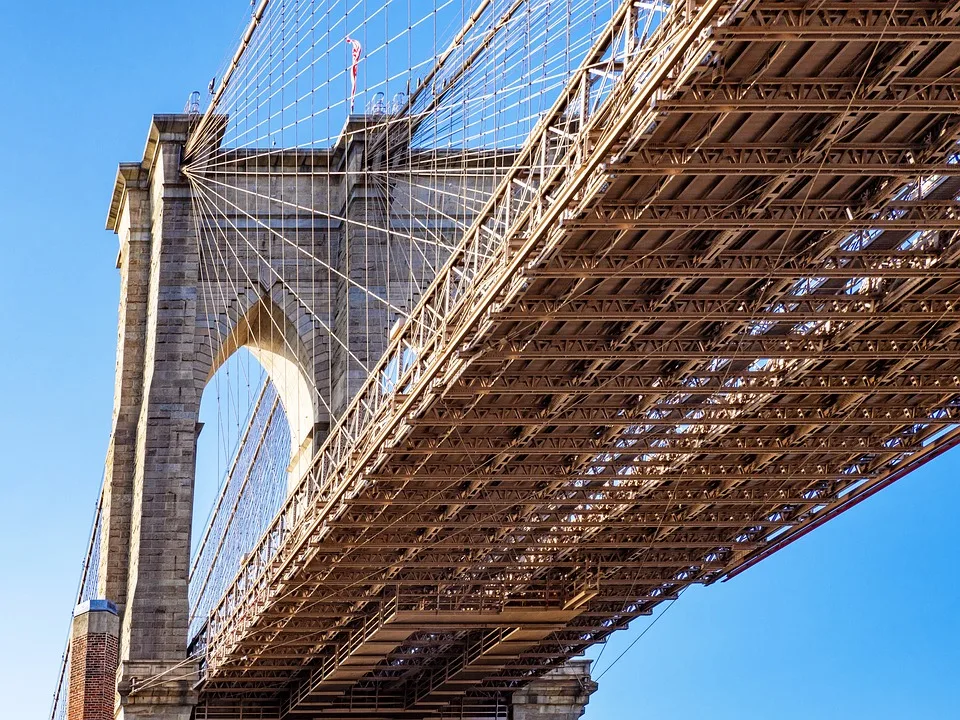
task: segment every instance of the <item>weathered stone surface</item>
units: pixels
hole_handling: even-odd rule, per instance
[[[188,720],[197,699],[197,693],[194,689],[198,671],[198,663],[194,661],[140,661],[126,660],[121,663],[117,674],[118,720]]]
[[[583,715],[590,696],[597,688],[597,684],[590,677],[590,660],[578,659],[569,661],[562,666],[544,675],[512,695],[512,720],[576,720]]]

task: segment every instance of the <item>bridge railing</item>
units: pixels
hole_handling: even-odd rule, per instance
[[[99,579],[103,499],[103,487],[101,486],[80,578],[75,602],[71,609],[71,623],[75,606],[87,600],[96,598]],[[62,720],[66,717],[70,668],[71,634],[68,626],[67,638],[61,660],[57,684],[54,693],[50,715],[51,720]]]
[[[403,326],[337,426],[331,432],[312,467],[292,494],[210,616],[206,660],[208,671],[216,669],[236,643],[307,559],[306,540],[319,534],[343,509],[343,502],[360,492],[364,473],[372,471],[385,460],[381,449],[399,441],[409,426],[403,420],[416,412],[436,382],[476,349],[469,340],[499,299],[523,288],[523,268],[537,252],[541,258],[550,250],[549,235],[566,213],[577,213],[577,205],[594,196],[607,180],[603,165],[626,126],[648,127],[656,117],[655,101],[669,73],[689,73],[703,59],[709,45],[709,26],[735,14],[745,1],[711,0],[671,4],[646,43],[637,35],[642,7],[630,0],[622,3],[551,110],[541,119],[521,150],[517,160]],[[390,367],[405,368],[395,382],[382,382]]]

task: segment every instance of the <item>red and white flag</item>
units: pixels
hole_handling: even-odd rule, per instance
[[[352,48],[351,83],[350,108],[350,113],[353,113],[357,84],[357,79],[359,63],[362,55],[362,47],[359,41],[347,37],[346,42],[350,44]]]

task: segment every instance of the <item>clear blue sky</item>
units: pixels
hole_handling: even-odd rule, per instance
[[[101,473],[112,407],[118,283],[115,236],[102,230],[117,162],[140,159],[151,113],[179,111],[190,90],[203,89],[233,46],[249,9],[247,0],[166,0],[162,2],[73,2],[9,3],[0,22],[0,62],[4,110],[0,115],[5,164],[0,174],[0,243],[4,273],[0,289],[1,354],[0,456],[4,457],[0,511],[0,694],[3,719],[46,718]],[[960,718],[960,584],[955,567],[960,457],[955,451],[730,583],[691,590],[605,675],[586,720],[665,716],[676,718]],[[598,666],[601,672],[648,622],[613,638]]]

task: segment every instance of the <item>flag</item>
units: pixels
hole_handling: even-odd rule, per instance
[[[350,107],[350,112],[352,115],[354,108],[354,101],[356,93],[359,62],[362,55],[362,47],[359,41],[347,37],[346,42],[350,44],[352,49],[351,82]]]

